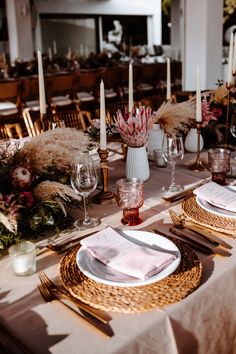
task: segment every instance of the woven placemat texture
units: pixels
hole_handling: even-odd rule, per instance
[[[93,280],[84,275],[79,269],[76,263],[76,255],[79,247],[74,248],[63,257],[60,263],[60,276],[63,283],[67,290],[75,297],[95,308],[107,311],[126,313],[134,313],[143,312],[155,308],[162,307],[166,305],[178,302],[184,298],[198,287],[201,279],[202,271],[202,265],[197,256],[189,246],[181,241],[177,240],[175,242],[181,253],[181,261],[179,266],[176,271],[164,279],[151,284],[141,286],[129,287],[124,287],[112,286],[100,283]]]
[[[193,221],[203,226],[205,226],[217,231],[220,231],[229,234],[235,234],[236,232],[236,218],[224,217],[207,211],[199,206],[196,201],[196,197],[195,195],[191,195],[191,196],[185,198],[182,203],[182,208],[186,216]]]

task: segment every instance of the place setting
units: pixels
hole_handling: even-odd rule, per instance
[[[82,240],[78,246],[68,251],[60,262],[60,277],[63,285],[72,296],[93,307],[106,311],[128,313],[142,312],[181,300],[196,288],[200,282],[202,270],[201,264],[197,256],[189,246],[178,240],[173,241],[159,234],[158,237],[154,232],[124,229],[120,230],[112,228],[108,227]],[[144,268],[142,259],[146,259]],[[185,281],[189,276],[189,282]],[[178,290],[181,284],[181,291]]]

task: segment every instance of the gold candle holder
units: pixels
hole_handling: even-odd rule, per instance
[[[41,132],[44,132],[48,130],[47,122],[47,118],[45,113],[41,113],[40,111],[40,118]]]
[[[108,149],[104,150],[99,149],[97,150],[100,158],[101,166],[102,186],[102,190],[95,196],[94,201],[99,204],[111,204],[116,202],[116,198],[115,194],[108,190],[108,155],[109,151]]]
[[[226,82],[226,87],[228,91],[227,98],[227,105],[226,118],[226,122],[225,139],[224,148],[227,149],[231,149],[231,147],[228,143],[228,138],[229,122],[229,113],[230,97],[230,91],[233,86],[233,84],[229,82]]]
[[[196,123],[197,133],[197,154],[195,162],[191,165],[189,167],[190,170],[197,171],[203,171],[207,170],[207,167],[205,165],[202,161],[200,157],[200,136],[201,132],[202,122],[198,122]]]

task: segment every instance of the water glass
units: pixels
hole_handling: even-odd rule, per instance
[[[231,154],[230,150],[229,150],[222,148],[214,148],[216,149],[212,149],[208,150],[208,168],[209,170],[212,174],[212,181],[217,183],[220,185],[226,185],[226,175],[227,173],[230,169],[230,160]]]
[[[11,246],[8,250],[12,265],[15,275],[20,276],[27,276],[35,273],[36,271],[36,247],[34,243],[29,241],[20,241],[15,244]]]
[[[142,221],[139,216],[139,208],[143,205],[144,199],[143,184],[143,180],[135,178],[128,180],[124,178],[117,181],[116,186],[117,184],[117,200],[118,206],[123,209],[123,217],[121,220],[122,223],[129,226],[134,226],[140,224]]]

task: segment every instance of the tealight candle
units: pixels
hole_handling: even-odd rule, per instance
[[[133,70],[132,63],[130,63],[129,66],[129,80],[128,84],[129,84],[128,90],[129,94],[128,99],[128,111],[131,112],[132,112],[133,108]]]
[[[41,114],[45,114],[46,112],[46,107],[45,90],[44,84],[43,69],[41,52],[38,49],[37,55],[38,53],[38,69],[39,87],[39,96],[40,112]]]
[[[105,111],[105,100],[104,85],[103,81],[101,81],[100,86],[100,149],[102,150],[106,150],[107,146],[106,132],[106,128]]]
[[[21,241],[13,245],[9,248],[9,253],[11,260],[14,273],[19,276],[24,276],[33,274],[36,270],[36,249],[35,244],[29,241]]]

